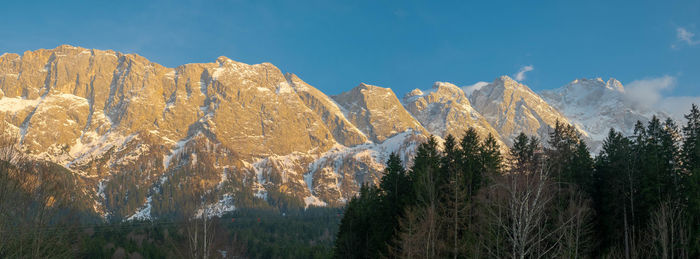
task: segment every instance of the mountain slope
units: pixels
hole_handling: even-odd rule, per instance
[[[409,160],[415,144],[425,139],[425,130],[408,115],[408,127],[377,123],[371,126],[374,138],[383,142],[372,143],[367,136],[348,120],[334,101],[293,75],[286,76],[270,63],[249,65],[221,57],[212,63],[187,64],[173,68],[164,67],[137,55],[111,51],[93,50],[64,45],[51,50],[28,51],[22,54],[3,54],[0,58],[0,112],[8,125],[7,130],[17,135],[23,150],[31,156],[59,163],[84,179],[83,189],[95,194],[94,210],[112,220],[158,217],[171,215],[184,205],[184,201],[173,202],[171,197],[183,197],[182,193],[198,193],[206,200],[199,213],[217,214],[241,206],[267,206],[290,207],[316,205],[338,206],[354,195],[362,183],[377,183],[387,154],[396,151]],[[374,109],[385,107],[368,99]],[[380,119],[373,113],[372,120]]]
[[[425,134],[429,134],[418,121],[407,112],[391,89],[365,84],[363,83],[349,91],[332,97],[343,109],[346,117],[373,141],[379,143],[396,134],[410,130]]]
[[[434,134],[443,138],[447,136],[448,134],[460,139],[468,128],[474,128],[482,139],[491,133],[503,149],[507,146],[501,141],[499,133],[492,127],[480,113],[473,109],[465,93],[458,87],[452,84],[443,82],[436,82],[430,90],[424,91],[416,89],[407,94],[403,99],[404,106],[427,130]]]
[[[612,78],[606,82],[599,78],[594,79],[577,79],[560,88],[541,92],[542,98],[565,115],[576,127],[585,131],[590,138],[589,144],[593,152],[599,150],[611,127],[627,136],[633,135],[634,124],[638,121],[646,122],[656,115],[662,118],[669,117],[664,112],[651,111],[637,107],[634,103],[624,96],[625,88],[620,82]]]
[[[332,133],[336,141],[341,144],[347,146],[353,146],[367,142],[368,138],[363,133],[347,120],[338,105],[329,97],[315,88],[309,85],[293,74],[286,75],[288,81],[305,104],[319,116],[322,118],[326,126]]]
[[[58,163],[80,179],[76,182],[89,198],[95,212],[110,220],[141,219],[175,216],[186,208],[197,214],[218,215],[237,208],[274,206],[281,209],[314,206],[341,206],[355,195],[362,184],[376,184],[382,176],[385,162],[391,152],[396,152],[408,166],[417,146],[432,134],[439,138],[451,134],[459,138],[469,126],[475,128],[482,138],[491,133],[506,151],[514,136],[522,132],[545,139],[556,121],[575,124],[596,148],[610,125],[627,134],[636,120],[644,121],[657,112],[643,111],[625,98],[623,86],[615,80],[577,80],[562,88],[543,92],[542,98],[527,87],[505,76],[463,89],[448,83],[436,83],[431,90],[413,90],[400,101],[391,89],[363,84],[336,96],[328,96],[290,72],[285,74],[270,63],[248,65],[222,56],[210,63],[196,63],[167,68],[137,55],[62,45],[54,49],[30,51],[21,54],[0,55],[0,115],[3,119],[2,131],[15,136],[22,151],[33,158]]]
[[[569,123],[568,119],[556,109],[551,106],[525,85],[521,84],[507,76],[501,76],[488,85],[482,86],[471,94],[469,98],[473,106],[499,133],[505,143],[511,145],[514,137],[521,132],[539,137],[542,140],[546,140],[551,129],[555,124],[557,120],[563,123]]]

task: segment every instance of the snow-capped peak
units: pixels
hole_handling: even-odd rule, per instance
[[[615,78],[611,78],[607,81],[606,86],[606,88],[618,91],[619,92],[624,93],[625,90],[621,82],[615,79]]]

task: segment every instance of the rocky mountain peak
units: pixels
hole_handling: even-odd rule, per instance
[[[394,135],[409,130],[428,134],[426,130],[404,108],[394,93],[390,88],[385,88],[362,83],[351,90],[332,97],[343,109],[346,118],[355,125],[374,142],[381,142]]]
[[[436,82],[431,89],[423,91],[418,89],[412,91],[404,97],[403,103],[407,110],[430,132],[444,138],[449,134],[457,138],[461,138],[468,128],[474,128],[481,138],[486,138],[489,134],[493,135],[504,150],[508,148],[500,139],[500,134],[489,124],[483,116],[472,107],[468,99],[462,89],[450,83],[442,82]]]
[[[451,83],[447,82],[435,82],[432,88],[433,89],[434,89],[436,93],[443,95],[450,95],[459,98],[467,98],[462,90],[462,89],[455,85]]]
[[[327,128],[332,132],[333,136],[338,143],[347,146],[355,146],[367,142],[369,139],[346,118],[338,104],[329,97],[317,89],[306,83],[294,74],[288,73],[285,76],[289,84],[294,90],[306,105],[310,109],[316,113],[324,122]]]
[[[507,75],[503,75],[498,77],[494,80],[492,84],[494,85],[498,85],[507,88],[516,88],[523,85],[519,83],[519,82],[511,78],[511,77]]]
[[[607,82],[606,85],[607,88],[618,91],[619,92],[624,92],[625,90],[621,82],[614,78],[610,78]]]
[[[212,198],[206,205],[230,209],[234,200],[252,204],[265,200],[284,201],[300,206],[319,205],[340,206],[355,195],[362,183],[375,184],[381,177],[384,163],[391,152],[397,152],[408,164],[415,149],[430,133],[442,137],[450,134],[460,138],[468,128],[474,128],[482,138],[492,134],[505,150],[511,139],[521,131],[545,139],[556,121],[571,122],[595,137],[599,129],[607,130],[614,123],[630,124],[642,116],[621,98],[624,88],[617,80],[579,79],[557,90],[543,92],[546,101],[528,87],[507,76],[498,77],[490,83],[482,82],[462,89],[448,82],[437,82],[427,89],[416,89],[405,95],[402,103],[391,89],[363,83],[337,96],[328,96],[296,75],[283,72],[270,63],[246,64],[222,56],[209,63],[193,63],[167,68],[138,55],[64,45],[55,48],[0,55],[0,114],[7,126],[6,131],[15,134],[24,152],[33,157],[53,161],[84,177],[86,193],[94,193],[96,210],[111,216],[142,215],[146,208],[153,208],[152,214],[157,216],[162,204],[150,204],[166,198],[160,190],[175,186],[201,186]]]
[[[612,90],[617,92],[624,93],[624,88],[622,83],[614,78],[610,78],[606,83],[603,79],[599,77],[594,79],[584,78],[576,79],[564,86],[564,88],[569,88],[573,90],[573,88],[587,88],[588,91],[596,91],[602,89]]]
[[[546,139],[552,126],[558,121],[568,124],[568,119],[547,103],[538,95],[525,85],[518,82],[507,76],[502,76],[497,78],[491,83],[482,87],[471,94],[469,98],[474,108],[498,131],[505,142],[509,144],[514,137],[521,132],[531,135],[537,136],[541,139]]]

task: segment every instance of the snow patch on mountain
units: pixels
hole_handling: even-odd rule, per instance
[[[625,87],[617,80],[613,78],[605,81],[600,78],[593,79],[577,79],[562,87],[557,89],[542,91],[541,95],[544,100],[560,111],[570,120],[572,124],[586,133],[592,152],[598,152],[602,146],[603,141],[611,127],[626,136],[633,135],[634,124],[638,121],[646,122],[656,115],[662,118],[669,116],[662,112],[644,109],[640,109],[634,102],[627,97]]]

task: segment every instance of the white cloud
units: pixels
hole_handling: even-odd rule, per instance
[[[675,97],[667,97],[663,98],[659,104],[659,108],[664,111],[668,112],[677,123],[682,124],[686,122],[684,115],[690,111],[692,104],[700,105],[700,96],[677,96]]]
[[[625,88],[625,96],[640,108],[653,108],[661,101],[663,97],[661,92],[666,89],[670,89],[674,86],[676,81],[675,77],[666,75],[661,77],[653,78],[648,78],[640,80],[636,80],[628,84]]]
[[[465,92],[466,96],[470,96],[472,92],[476,91],[489,84],[490,83],[486,82],[481,81],[471,85],[467,86],[463,86],[462,89]]]
[[[520,68],[520,69],[514,76],[516,81],[521,81],[525,80],[526,76],[525,74],[530,71],[534,70],[534,67],[531,65],[527,65],[529,66],[524,66]]]
[[[666,75],[665,76],[653,78],[648,78],[640,80],[636,80],[628,84],[625,88],[625,97],[634,103],[636,109],[659,110],[666,112],[675,120],[679,123],[685,122],[683,115],[689,111],[693,103],[700,104],[700,96],[664,96],[662,92],[672,89],[676,83],[676,77]]]
[[[700,41],[696,41],[694,38],[695,34],[682,27],[678,27],[676,30],[677,42],[684,43],[690,46],[700,44]],[[672,48],[677,48],[678,44],[674,44],[673,43]]]

